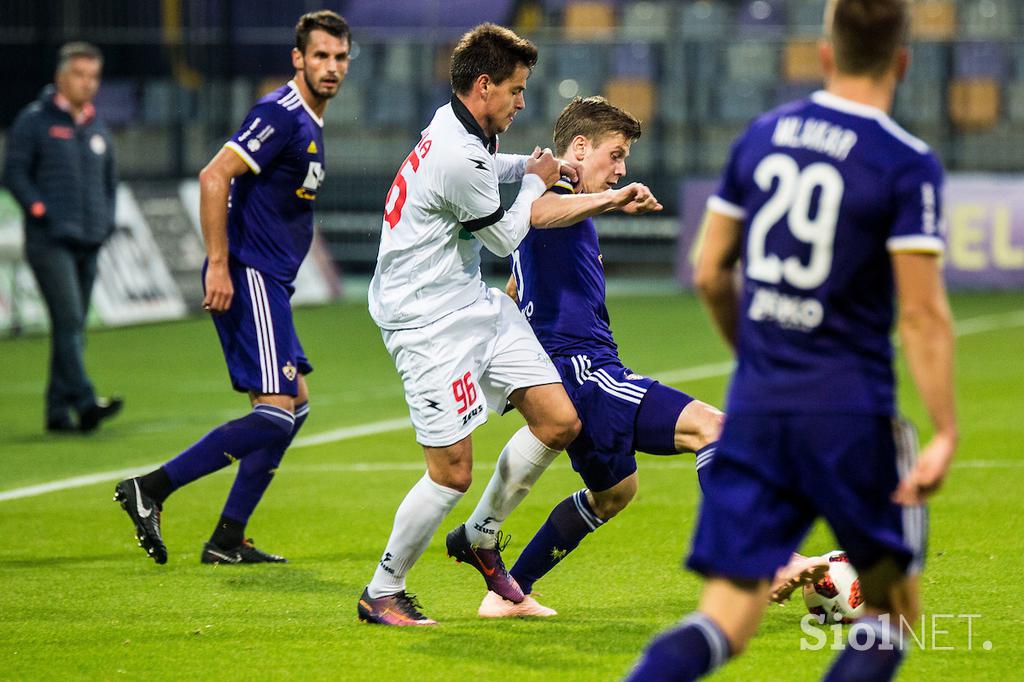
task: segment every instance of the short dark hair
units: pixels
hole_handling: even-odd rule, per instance
[[[566,153],[572,140],[579,135],[586,136],[596,147],[605,137],[620,132],[626,140],[632,142],[639,138],[642,132],[640,121],[631,114],[622,109],[611,104],[606,98],[599,96],[592,96],[587,98],[575,97],[563,110],[556,121],[553,137],[556,154],[560,156]]]
[[[84,58],[96,60],[102,65],[103,59],[102,54],[98,47],[90,43],[82,41],[76,41],[67,43],[61,47],[58,53],[57,72],[63,70],[71,60],[78,58]]]
[[[532,70],[537,61],[538,51],[535,45],[508,29],[491,23],[486,23],[478,26],[463,35],[454,49],[451,58],[450,74],[452,90],[456,94],[464,95],[469,92],[474,81],[482,74],[488,74],[495,83],[500,83],[511,77],[518,66],[523,65]]]
[[[295,29],[295,47],[304,55],[310,33],[315,30],[321,30],[339,39],[348,39],[351,43],[351,34],[349,26],[343,17],[331,10],[322,10],[305,14],[298,20]]]
[[[910,21],[910,12],[907,0],[830,0],[825,17],[826,36],[832,43],[837,70],[843,74],[881,76],[892,62],[898,48],[906,42]]]

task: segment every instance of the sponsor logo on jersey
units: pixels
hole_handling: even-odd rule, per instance
[[[282,368],[282,372],[288,381],[293,381],[297,374],[297,370],[295,366],[289,361]]]
[[[478,415],[482,414],[484,411],[483,405],[478,405],[463,416],[462,421],[462,425],[464,426],[472,419]]]

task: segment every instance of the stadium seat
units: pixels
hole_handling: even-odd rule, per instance
[[[570,78],[565,78],[560,80],[554,80],[544,86],[544,92],[540,98],[540,108],[545,112],[543,120],[552,125],[566,105],[576,96],[584,97],[601,94],[602,90],[600,81],[587,80]]]
[[[908,81],[897,90],[894,111],[894,118],[902,124],[911,126],[932,125],[939,125],[944,119],[944,89],[934,82],[916,81]]]
[[[656,71],[654,47],[650,43],[644,42],[631,42],[615,45],[612,49],[610,75],[617,77],[631,77],[653,79]]]
[[[736,16],[736,29],[738,34],[744,36],[755,36],[763,38],[772,38],[779,40],[787,33],[786,6],[784,0],[749,0],[741,5]]]
[[[614,5],[609,2],[602,2],[598,0],[574,0],[566,5],[564,12],[563,27],[565,37],[571,40],[590,41],[595,41],[612,38],[616,27]]]
[[[701,141],[701,150],[698,170],[716,175],[720,173],[727,161],[733,142],[745,127],[745,123],[729,125],[716,124],[708,126],[702,130]]]
[[[974,39],[1019,39],[1021,34],[1018,23],[1019,0],[970,0],[964,4],[960,16],[961,33],[963,37]]]
[[[765,83],[773,82],[778,78],[779,68],[779,51],[777,43],[757,40],[748,40],[727,45],[725,54],[726,66],[726,77],[731,80]]]
[[[143,84],[141,100],[141,119],[144,124],[167,125],[176,120],[177,106],[177,92],[173,82],[165,79],[150,79]]]
[[[1018,125],[1024,124],[1024,82],[1020,81],[1015,81],[1007,86],[1006,91],[1006,104],[1007,114],[1010,121]]]
[[[566,43],[555,45],[550,57],[552,71],[547,72],[557,79],[571,78],[584,82],[603,82],[607,75],[606,66],[607,48],[603,45],[588,43]]]
[[[719,84],[717,96],[718,105],[717,110],[719,120],[726,123],[747,123],[768,108],[768,101],[766,89],[761,83],[746,81],[724,81]]]
[[[419,46],[412,43],[401,41],[392,41],[382,53],[382,77],[394,83],[411,84],[418,82],[421,73],[422,61],[419,51]]]
[[[957,43],[954,48],[952,76],[959,78],[990,78],[1005,82],[1008,75],[1006,52],[1002,43],[992,42],[970,41]]]
[[[695,123],[708,122],[712,120],[714,108],[714,86],[720,76],[720,54],[718,50],[708,49],[707,43],[691,42],[685,45],[686,67],[686,77],[685,84],[690,93],[689,104]]]
[[[643,0],[625,4],[622,8],[620,30],[620,35],[626,39],[633,40],[665,41],[670,38],[670,32],[673,24],[672,17],[672,8],[669,2],[655,2]]]
[[[989,172],[1003,172],[1020,173],[1020,158],[1016,151],[1024,148],[1024,133],[1000,127],[986,132],[968,132],[961,135],[954,146],[955,163],[963,167],[982,168]]]
[[[367,117],[371,125],[385,127],[405,128],[414,129],[423,122],[418,120],[420,112],[417,89],[382,80],[372,85],[369,91]]]
[[[913,39],[928,40],[950,40],[956,35],[957,27],[956,4],[951,0],[919,0],[911,5],[911,35]]]
[[[611,103],[627,110],[641,121],[649,124],[652,120],[656,104],[656,92],[653,83],[649,80],[629,78],[612,78],[605,85],[604,94]]]
[[[961,130],[970,131],[980,131],[989,130],[995,127],[999,120],[1000,100],[999,83],[994,79],[968,79],[954,78],[949,81],[948,104],[951,121]]]
[[[731,28],[732,24],[727,5],[722,2],[715,2],[711,0],[692,0],[683,7],[679,15],[679,32],[682,37],[708,41],[726,38]]]
[[[913,81],[933,84],[944,81],[948,78],[949,66],[949,48],[947,44],[938,42],[913,42],[911,46],[911,61],[907,79]]]
[[[786,43],[783,50],[782,65],[782,74],[784,79],[789,82],[811,82],[820,83],[824,75],[821,66],[817,40],[806,38],[790,38]]]
[[[816,39],[822,35],[822,23],[826,0],[795,0],[788,8],[789,31],[791,36]]]

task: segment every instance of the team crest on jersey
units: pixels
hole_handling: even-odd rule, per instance
[[[317,145],[316,145],[315,141],[310,141],[306,151],[311,154],[316,154],[318,151]]]
[[[289,361],[282,368],[282,372],[288,381],[292,381],[295,380],[297,374],[297,370],[295,366]]]

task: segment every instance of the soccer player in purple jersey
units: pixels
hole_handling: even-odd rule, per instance
[[[590,534],[625,508],[638,491],[635,450],[658,454],[695,451],[710,459],[722,416],[718,410],[679,391],[632,372],[620,362],[605,302],[605,276],[594,217],[614,210],[637,215],[663,208],[647,187],[638,182],[614,188],[626,174],[626,161],[632,144],[641,136],[641,125],[636,118],[601,97],[575,98],[563,111],[555,124],[554,141],[557,156],[578,161],[584,167],[580,193],[564,178],[533,204],[531,218],[533,227],[511,258],[513,275],[507,288],[555,364],[584,427],[567,449],[573,465],[588,486],[559,503],[519,557],[511,572],[528,598],[516,605],[489,591],[478,612],[486,617],[554,615],[555,611],[541,605],[531,596],[533,585]]]
[[[953,336],[939,258],[943,248],[941,207],[942,167],[929,147],[900,128],[888,115],[897,86],[909,63],[905,42],[910,12],[905,0],[829,0],[825,15],[825,40],[820,48],[827,86],[807,99],[785,105],[756,119],[735,144],[718,191],[710,201],[706,237],[695,279],[713,319],[739,358],[727,401],[728,413],[716,455],[705,476],[706,489],[688,565],[707,578],[697,611],[654,640],[630,675],[630,680],[692,680],[707,674],[743,650],[756,631],[764,610],[769,577],[800,542],[817,516],[825,517],[856,569],[869,613],[851,628],[849,645],[834,661],[826,680],[888,680],[894,675],[903,657],[901,623],[916,621],[926,526],[924,499],[939,488],[950,466],[958,438],[953,392]],[[915,436],[910,425],[897,418],[890,332],[894,316],[894,291],[899,304],[899,325],[908,366],[935,431],[914,462]],[[743,258],[742,298],[733,277],[734,265]]]
[[[323,115],[329,100],[337,94],[349,68],[350,29],[343,18],[331,11],[318,11],[300,17],[292,57],[295,79],[259,100],[236,133],[200,173],[200,217],[207,253],[204,275],[204,308],[212,314],[234,389],[248,393],[253,411],[218,427],[176,457],[145,476],[120,481],[114,495],[133,522],[140,545],[159,565],[167,561],[167,550],[161,535],[160,516],[166,498],[178,488],[239,460],[238,473],[213,534],[202,550],[202,564],[281,563],[285,558],[256,549],[244,529],[294,437],[307,418],[309,394],[305,377],[312,369],[295,331],[290,304],[294,278],[313,238],[313,203],[324,174]]]
[[[583,168],[582,187],[576,188],[564,178],[531,206],[533,228],[511,257],[512,275],[506,287],[557,367],[584,427],[567,450],[573,466],[587,485],[558,504],[519,557],[511,573],[528,597],[517,605],[489,591],[480,607],[479,616],[491,617],[556,615],[554,610],[539,604],[531,594],[534,583],[555,567],[589,535],[623,510],[638,493],[636,451],[663,456],[695,451],[698,476],[712,459],[723,416],[718,409],[624,367],[619,357],[606,305],[606,283],[598,234],[593,217],[613,211],[636,215],[661,210],[661,205],[646,186],[638,182],[615,188],[626,174],[626,160],[642,129],[639,120],[601,97],[575,98],[561,113],[553,131],[557,155],[579,162]],[[798,556],[781,581],[790,591],[802,581],[820,575],[822,568],[803,575],[821,561]]]

